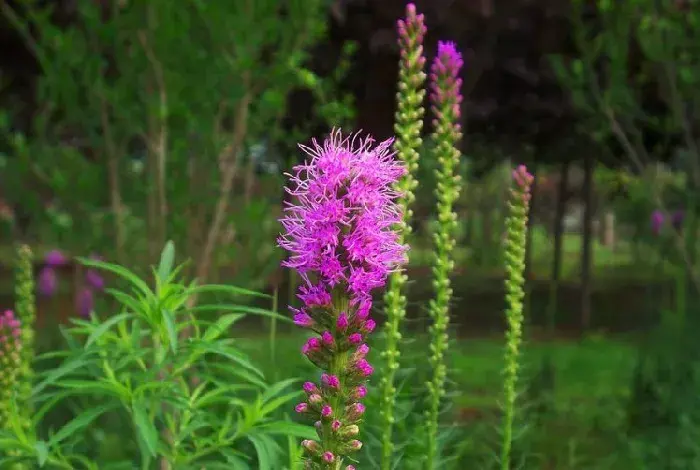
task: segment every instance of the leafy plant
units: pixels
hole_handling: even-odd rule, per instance
[[[32,390],[37,409],[29,433],[20,426],[19,415],[13,415],[8,429],[0,435],[0,466],[20,462],[64,468],[150,468],[159,459],[171,468],[280,468],[284,454],[277,436],[310,437],[312,428],[286,420],[280,411],[300,394],[288,390],[295,379],[270,384],[228,334],[232,327],[247,315],[262,315],[288,321],[274,312],[235,304],[186,306],[190,296],[215,293],[238,297],[261,296],[257,293],[236,287],[183,282],[180,276],[183,266],[174,266],[174,248],[170,242],[163,251],[159,265],[153,272],[153,286],[119,265],[84,259],[82,264],[110,272],[123,280],[128,288],[107,290],[119,302],[119,311],[103,320],[94,315],[88,320],[74,319],[71,326],[64,330],[67,350],[50,353],[39,359],[61,358],[61,365],[42,374]],[[63,426],[44,435],[39,431],[42,420],[55,406],[66,401],[71,402],[76,414]],[[123,447],[117,455],[106,456],[101,452],[110,433],[119,433]],[[212,310],[220,314],[215,321],[203,321],[198,315]],[[180,336],[185,329],[193,332],[187,337]]]

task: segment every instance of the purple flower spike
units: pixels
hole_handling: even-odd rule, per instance
[[[57,289],[58,282],[57,275],[55,269],[50,265],[46,265],[41,271],[39,275],[38,284],[38,289],[41,295],[46,297],[50,297],[54,295]]]
[[[655,210],[651,215],[651,229],[653,234],[657,236],[660,232],[665,222],[665,216],[661,210]]]
[[[85,318],[89,317],[94,309],[94,298],[92,290],[87,287],[83,287],[80,291],[77,296],[76,301],[76,307],[77,311],[80,316]]]
[[[66,265],[68,261],[65,255],[60,251],[55,249],[48,252],[45,257],[45,263],[49,266],[54,267],[58,267]]]
[[[391,148],[392,140],[385,141],[375,146],[372,138],[345,137],[338,131],[334,131],[321,147],[315,140],[312,147],[300,146],[311,158],[310,162],[295,167],[291,180],[294,188],[286,190],[298,199],[298,204],[285,207],[285,216],[281,221],[285,231],[278,241],[280,246],[290,252],[290,257],[283,265],[297,270],[306,282],[302,299],[308,302],[310,296],[316,306],[319,298],[329,300],[328,289],[341,283],[349,288],[352,301],[359,302],[367,298],[371,290],[384,285],[387,275],[405,262],[406,247],[398,243],[398,237],[393,227],[401,221],[401,211],[394,201],[398,197],[392,187],[405,172],[404,166],[395,159]],[[307,275],[312,272],[318,273],[319,281],[315,286]],[[341,252],[347,261],[340,263]]]
[[[0,396],[2,391],[14,389],[21,366],[21,357],[22,347],[20,322],[16,317],[13,311],[7,309],[0,317]]]
[[[464,63],[461,54],[457,49],[455,43],[439,41],[437,55],[431,67],[431,99],[433,111],[436,117],[436,121],[440,121],[444,112],[451,112],[449,119],[454,122],[459,119],[461,112],[461,106],[462,98],[461,91],[462,81],[459,77],[459,73]]]
[[[360,449],[345,431],[344,423],[355,427],[365,408],[354,401],[366,394],[365,382],[373,369],[364,358],[369,348],[363,344],[363,336],[374,329],[376,323],[368,318],[372,303],[372,291],[385,285],[388,275],[398,270],[405,263],[407,247],[401,243],[396,228],[403,218],[403,209],[396,202],[398,195],[394,186],[406,172],[405,165],[394,158],[391,139],[376,145],[371,138],[347,137],[334,130],[321,146],[315,140],[311,147],[300,146],[311,160],[295,167],[289,177],[292,184],[286,190],[297,200],[284,208],[284,217],[281,221],[284,231],[278,240],[279,245],[290,253],[283,265],[296,270],[303,281],[298,293],[304,307],[292,310],[295,323],[311,329],[318,334],[307,341],[302,351],[313,364],[322,369],[321,388],[309,381],[302,386],[308,397],[305,411],[318,425],[320,441],[313,451],[307,452],[306,467],[326,468],[328,463],[342,464],[345,454]]]

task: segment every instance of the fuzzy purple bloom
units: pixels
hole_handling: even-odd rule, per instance
[[[346,286],[355,304],[368,298],[372,289],[383,286],[389,273],[405,262],[406,247],[398,243],[398,237],[393,228],[401,219],[401,211],[395,201],[397,195],[392,187],[406,171],[404,166],[395,159],[391,149],[392,139],[374,146],[372,138],[344,137],[340,131],[333,131],[321,146],[313,140],[313,147],[300,146],[311,157],[311,161],[295,167],[293,175],[289,175],[294,188],[286,190],[298,199],[298,204],[289,204],[285,209],[285,216],[281,221],[285,232],[279,239],[279,245],[290,253],[290,258],[282,264],[298,271],[307,284],[301,296],[307,306],[330,302],[329,289],[340,284]],[[309,276],[314,273],[318,281],[313,283]]]
[[[88,269],[86,272],[85,278],[88,285],[93,289],[97,291],[101,291],[104,290],[105,284],[104,278],[97,271],[93,269]]]
[[[91,289],[87,287],[83,287],[77,295],[76,302],[76,308],[77,312],[80,316],[85,318],[89,317],[92,312],[94,308],[94,298],[93,293]]]
[[[662,228],[665,222],[665,216],[663,212],[659,210],[654,210],[651,215],[651,221],[650,219],[652,233],[657,236],[661,232],[661,228]]]
[[[48,266],[55,267],[64,266],[68,261],[66,256],[60,251],[55,249],[48,252],[45,256],[45,262]]]
[[[56,272],[54,268],[50,265],[46,265],[41,271],[39,275],[38,282],[38,288],[39,292],[42,296],[49,297],[53,296],[57,289],[58,284],[58,280]]]

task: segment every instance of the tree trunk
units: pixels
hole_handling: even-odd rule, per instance
[[[107,156],[107,163],[109,194],[110,204],[114,221],[114,243],[116,262],[121,265],[126,264],[125,253],[126,238],[125,227],[125,217],[121,191],[119,169],[119,157],[113,136],[106,103],[102,100],[101,107],[101,122],[102,130],[105,140],[105,148]]]
[[[243,82],[248,89],[237,104],[231,142],[220,156],[219,160],[221,169],[221,175],[219,191],[219,195],[212,220],[207,230],[203,248],[195,269],[195,276],[200,284],[206,283],[210,272],[215,250],[218,246],[234,187],[235,180],[240,162],[240,154],[248,128],[248,117],[253,96],[250,87],[250,78],[247,74],[243,76]],[[197,300],[197,296],[192,296],[188,301],[188,307],[194,306]],[[187,331],[185,336],[190,335]]]
[[[550,282],[549,303],[547,313],[547,334],[550,338],[554,335],[556,327],[556,315],[558,307],[558,291],[561,272],[564,231],[564,226],[563,222],[566,211],[567,201],[569,166],[569,162],[565,161],[561,166],[559,183],[557,193],[557,199],[553,226],[554,246],[554,250],[552,260],[552,268]]]
[[[587,152],[583,159],[584,171],[583,194],[584,211],[583,214],[581,268],[581,325],[583,332],[589,329],[591,321],[591,287],[592,247],[593,197],[593,175],[595,162],[592,153]]]

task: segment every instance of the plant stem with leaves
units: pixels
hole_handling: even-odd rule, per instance
[[[36,315],[35,286],[33,271],[33,253],[29,246],[23,245],[18,248],[15,285],[16,301],[15,312],[21,325],[21,364],[17,380],[17,393],[16,397],[18,409],[22,414],[22,425],[28,429],[31,422],[32,413],[30,402],[34,374],[32,365],[34,356],[35,322]]]
[[[417,185],[416,174],[419,156],[418,150],[422,143],[420,135],[423,125],[424,108],[423,103],[425,95],[424,84],[426,77],[424,70],[423,38],[426,32],[423,15],[417,15],[415,5],[409,4],[406,9],[406,19],[398,21],[399,42],[401,53],[395,122],[396,139],[394,146],[398,156],[405,164],[408,171],[395,187],[401,195],[399,200],[404,216],[398,228],[399,242],[403,243],[410,233],[411,204],[415,199],[414,191]],[[381,390],[382,445],[381,470],[388,470],[392,467],[394,408],[396,399],[395,374],[399,367],[399,342],[401,338],[400,327],[406,312],[406,298],[404,290],[408,278],[404,272],[391,273],[385,299],[387,320],[385,326],[386,345],[383,355],[386,359],[386,368],[380,384]]]
[[[519,166],[513,173],[513,184],[506,223],[507,236],[505,244],[505,255],[506,279],[505,283],[507,307],[506,312],[507,327],[504,374],[504,390],[503,405],[504,409],[502,435],[501,462],[501,470],[510,470],[513,433],[513,426],[515,410],[516,388],[518,377],[520,349],[524,317],[524,310],[523,301],[525,294],[524,288],[525,280],[524,276],[527,227],[530,199],[530,193],[533,177],[527,170],[525,166]]]
[[[434,236],[435,241],[433,274],[434,278],[435,298],[430,302],[429,311],[433,323],[430,328],[431,338],[431,353],[430,360],[433,376],[428,384],[429,404],[427,412],[428,447],[427,468],[431,469],[435,467],[438,455],[438,432],[440,405],[445,393],[446,369],[445,356],[448,345],[449,308],[452,295],[452,290],[449,277],[454,267],[453,252],[455,244],[455,230],[457,226],[457,214],[453,211],[454,203],[458,198],[461,187],[461,178],[457,172],[461,154],[458,146],[462,136],[460,123],[461,86],[462,81],[458,76],[463,63],[462,57],[453,42],[439,42],[437,55],[431,67],[431,108],[435,115],[433,137],[435,145],[435,157],[438,163],[436,172],[437,184],[436,188],[438,227]]]

